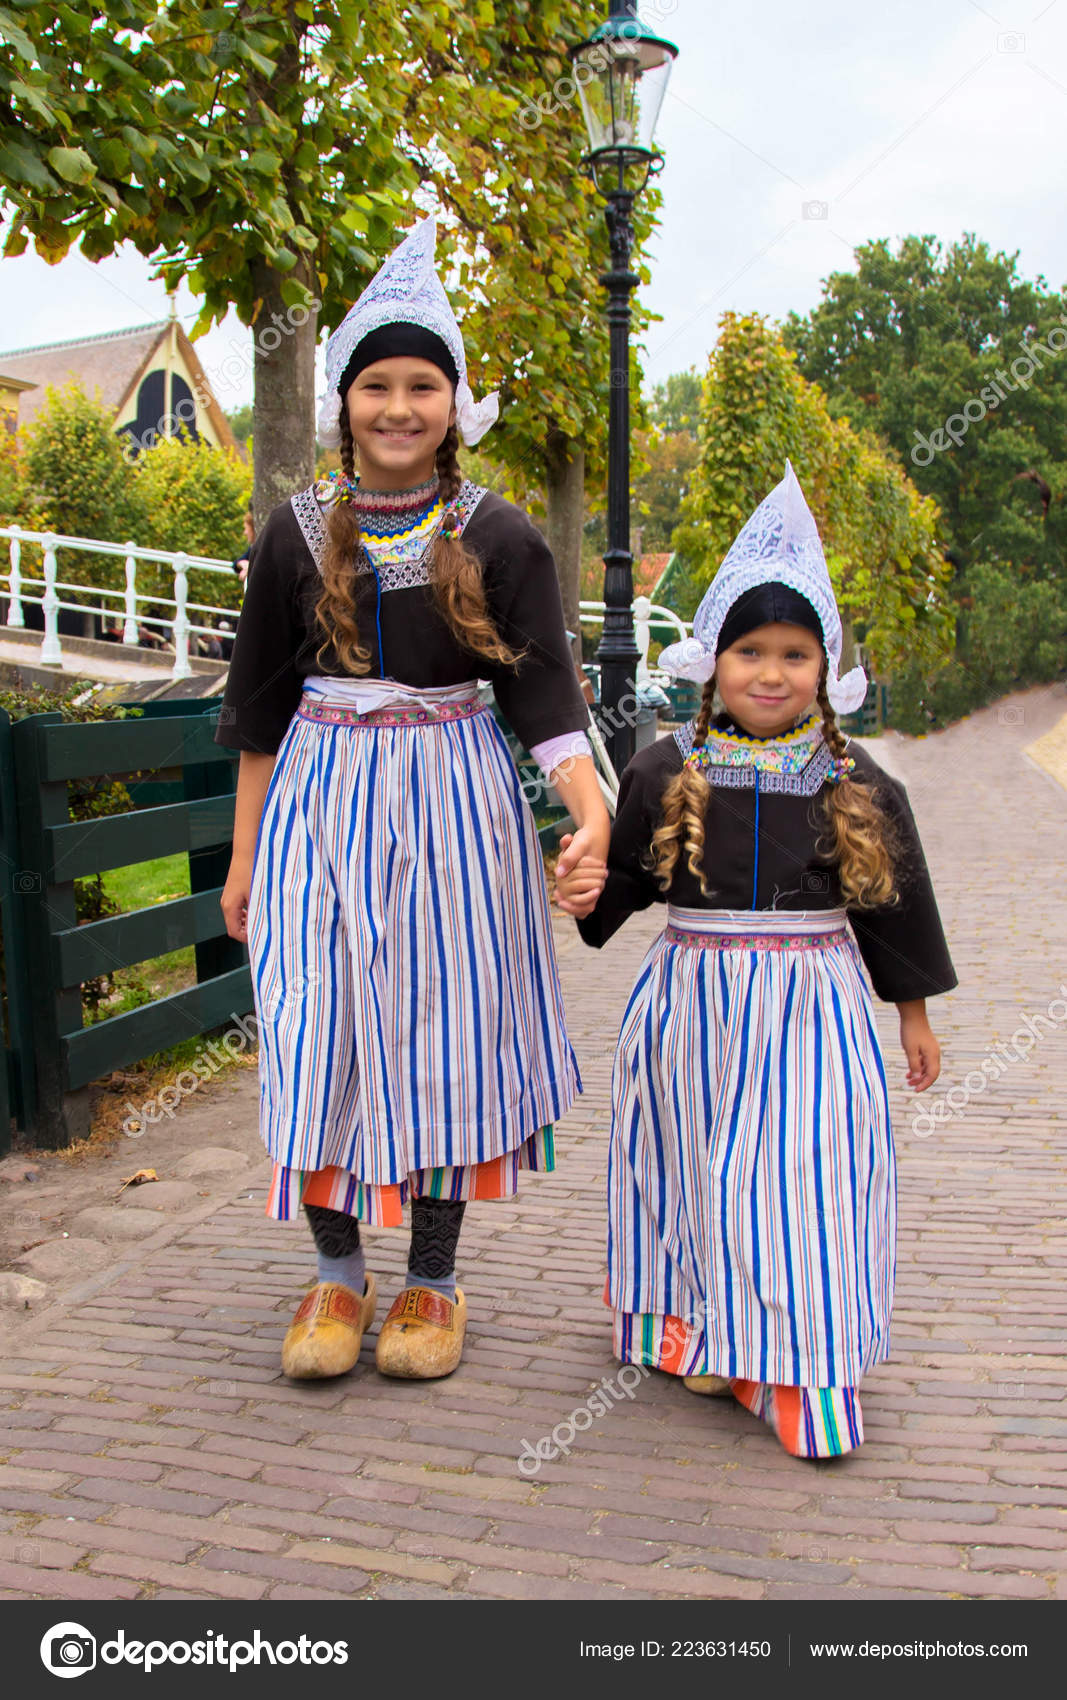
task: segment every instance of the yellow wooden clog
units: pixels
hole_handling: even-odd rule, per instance
[[[377,1304],[377,1287],[374,1275],[368,1272],[362,1297],[341,1283],[319,1283],[304,1297],[286,1334],[282,1349],[282,1367],[284,1374],[293,1379],[312,1379],[336,1376],[348,1372],[358,1359],[364,1332],[373,1320]]]
[[[731,1390],[730,1378],[710,1375],[694,1375],[683,1377],[683,1385],[691,1392],[702,1395],[720,1396],[729,1394]]]
[[[457,1288],[454,1302],[432,1289],[415,1286],[403,1289],[394,1302],[379,1335],[376,1350],[376,1365],[381,1374],[408,1379],[436,1378],[451,1374],[460,1363],[467,1317],[467,1307],[464,1293]]]

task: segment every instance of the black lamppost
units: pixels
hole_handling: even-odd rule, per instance
[[[632,616],[633,585],[630,540],[630,437],[629,368],[630,296],[639,279],[629,266],[633,241],[632,212],[634,200],[663,164],[663,156],[653,145],[654,131],[677,50],[674,44],[646,32],[637,16],[637,0],[611,0],[607,21],[570,53],[591,147],[583,162],[607,203],[606,214],[611,246],[611,269],[600,277],[608,292],[610,350],[609,467],[603,634],[597,653],[601,677],[601,704],[606,742],[616,772],[620,773],[634,752],[636,644]]]

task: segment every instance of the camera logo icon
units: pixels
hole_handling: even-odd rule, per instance
[[[62,1678],[78,1677],[96,1666],[96,1638],[82,1625],[72,1622],[64,1622],[51,1627],[42,1639],[40,1651],[43,1664],[53,1674]]]

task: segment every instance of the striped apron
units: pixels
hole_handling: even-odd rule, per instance
[[[277,753],[255,845],[247,933],[258,1029],[261,1134],[275,1164],[266,1213],[289,1220],[303,1202],[346,1211],[364,1221],[395,1226],[407,1197],[490,1198],[513,1194],[520,1168],[553,1168],[552,1126],[582,1090],[575,1057],[566,1033],[543,867],[535,826],[508,745],[473,683],[457,690],[417,692],[382,681],[310,679]]]
[[[726,912],[668,907],[666,929],[647,954],[625,1013],[615,1059],[609,1169],[609,1273],[604,1297],[614,1310],[614,1350],[622,1360],[650,1364],[680,1375],[710,1374],[787,1387],[855,1389],[864,1373],[887,1356],[895,1267],[896,1181],[886,1084],[870,998],[843,909],[823,912]]]

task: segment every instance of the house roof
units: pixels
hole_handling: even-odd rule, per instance
[[[76,376],[89,396],[98,390],[104,406],[117,410],[148,363],[170,324],[166,319],[142,327],[0,353],[0,369],[11,376],[26,379],[37,387],[25,393],[20,402],[20,422],[29,423],[45,402],[47,385],[59,387]]]
[[[668,566],[673,557],[671,552],[644,554],[633,565],[634,596],[652,597]]]
[[[59,387],[75,376],[89,396],[98,391],[103,405],[116,412],[128,401],[171,327],[176,324],[178,348],[199,395],[206,400],[206,409],[217,438],[224,448],[238,449],[230,424],[216,400],[192,344],[181,325],[167,318],[141,327],[0,353],[0,370],[14,378],[27,379],[35,388],[20,396],[19,418],[22,425],[29,424],[45,401],[47,386]]]

